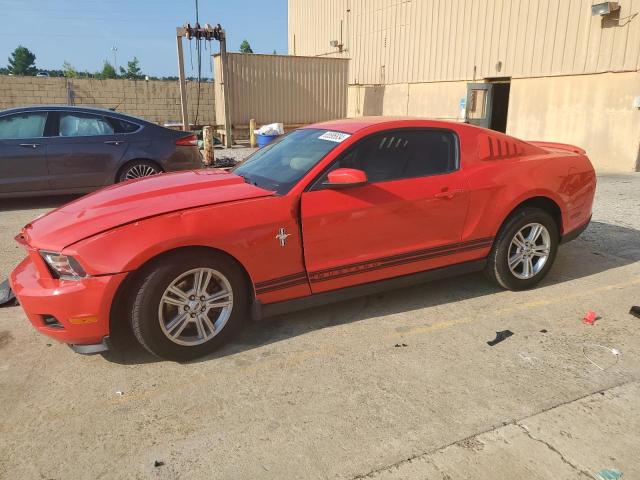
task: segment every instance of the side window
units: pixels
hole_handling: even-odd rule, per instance
[[[140,127],[139,125],[120,119],[112,117],[106,117],[109,122],[113,127],[116,133],[131,133],[137,131]]]
[[[68,137],[88,136],[111,135],[115,132],[112,125],[106,121],[103,117],[95,115],[66,112],[60,112],[59,136]]]
[[[43,137],[47,116],[47,112],[33,112],[31,113],[19,113],[0,118],[0,139],[25,139]]]
[[[397,130],[374,135],[362,141],[331,166],[331,170],[338,168],[352,168],[364,170],[370,183],[443,174],[457,169],[457,152],[455,135],[451,131],[432,129],[422,130]]]

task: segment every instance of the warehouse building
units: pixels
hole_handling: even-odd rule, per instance
[[[289,0],[288,47],[290,55],[350,58],[347,116],[378,115],[410,115],[469,122],[527,139],[571,143],[585,148],[598,171],[640,171],[640,0],[621,0],[617,2],[577,0]]]

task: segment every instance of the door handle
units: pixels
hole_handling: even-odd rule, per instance
[[[124,141],[116,140],[112,141],[105,141],[104,144],[112,145],[117,146],[121,144],[126,143]]]
[[[465,192],[461,189],[448,190],[450,189],[446,189],[434,195],[435,198],[446,199],[448,200],[453,198],[457,195]]]
[[[19,146],[27,148],[36,148],[40,145],[39,144],[31,143],[22,143],[24,144],[19,144]]]

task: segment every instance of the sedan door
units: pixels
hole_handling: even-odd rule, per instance
[[[301,211],[305,261],[312,289],[315,293],[398,276],[460,262],[472,257],[475,244],[464,244],[460,242],[468,205],[468,194],[463,172],[459,170],[458,137],[451,131],[435,129],[403,129],[376,134],[362,140],[346,151],[329,168],[302,196]],[[338,168],[352,168],[363,170],[368,178],[368,184],[337,189],[325,185],[328,171]]]
[[[47,151],[51,189],[79,189],[99,187],[114,182],[117,168],[120,160],[125,153],[127,148],[126,135],[115,133],[113,125],[103,115],[83,113],[72,111],[59,111],[58,116],[58,124],[57,135],[52,138]]]
[[[0,117],[0,193],[29,192],[48,189],[48,171],[47,166],[45,129],[47,121],[47,111],[33,111],[11,114]]]

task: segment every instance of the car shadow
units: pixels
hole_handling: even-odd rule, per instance
[[[381,316],[433,307],[497,293],[502,290],[490,282],[479,272],[459,277],[436,281],[324,306],[265,319],[260,322],[247,324],[234,340],[215,352],[194,362],[209,361],[271,344],[311,332]],[[574,280],[640,261],[640,231],[616,225],[593,221],[581,237],[560,247],[556,262],[548,276],[541,282],[540,286],[550,286]],[[162,361],[148,354],[135,340],[124,322],[117,330],[112,332],[113,350],[101,354],[110,362],[129,365]]]
[[[72,195],[62,195],[21,198],[14,198],[2,199],[0,211],[11,211],[35,209],[52,209],[57,208],[78,198],[83,195],[77,194]]]

